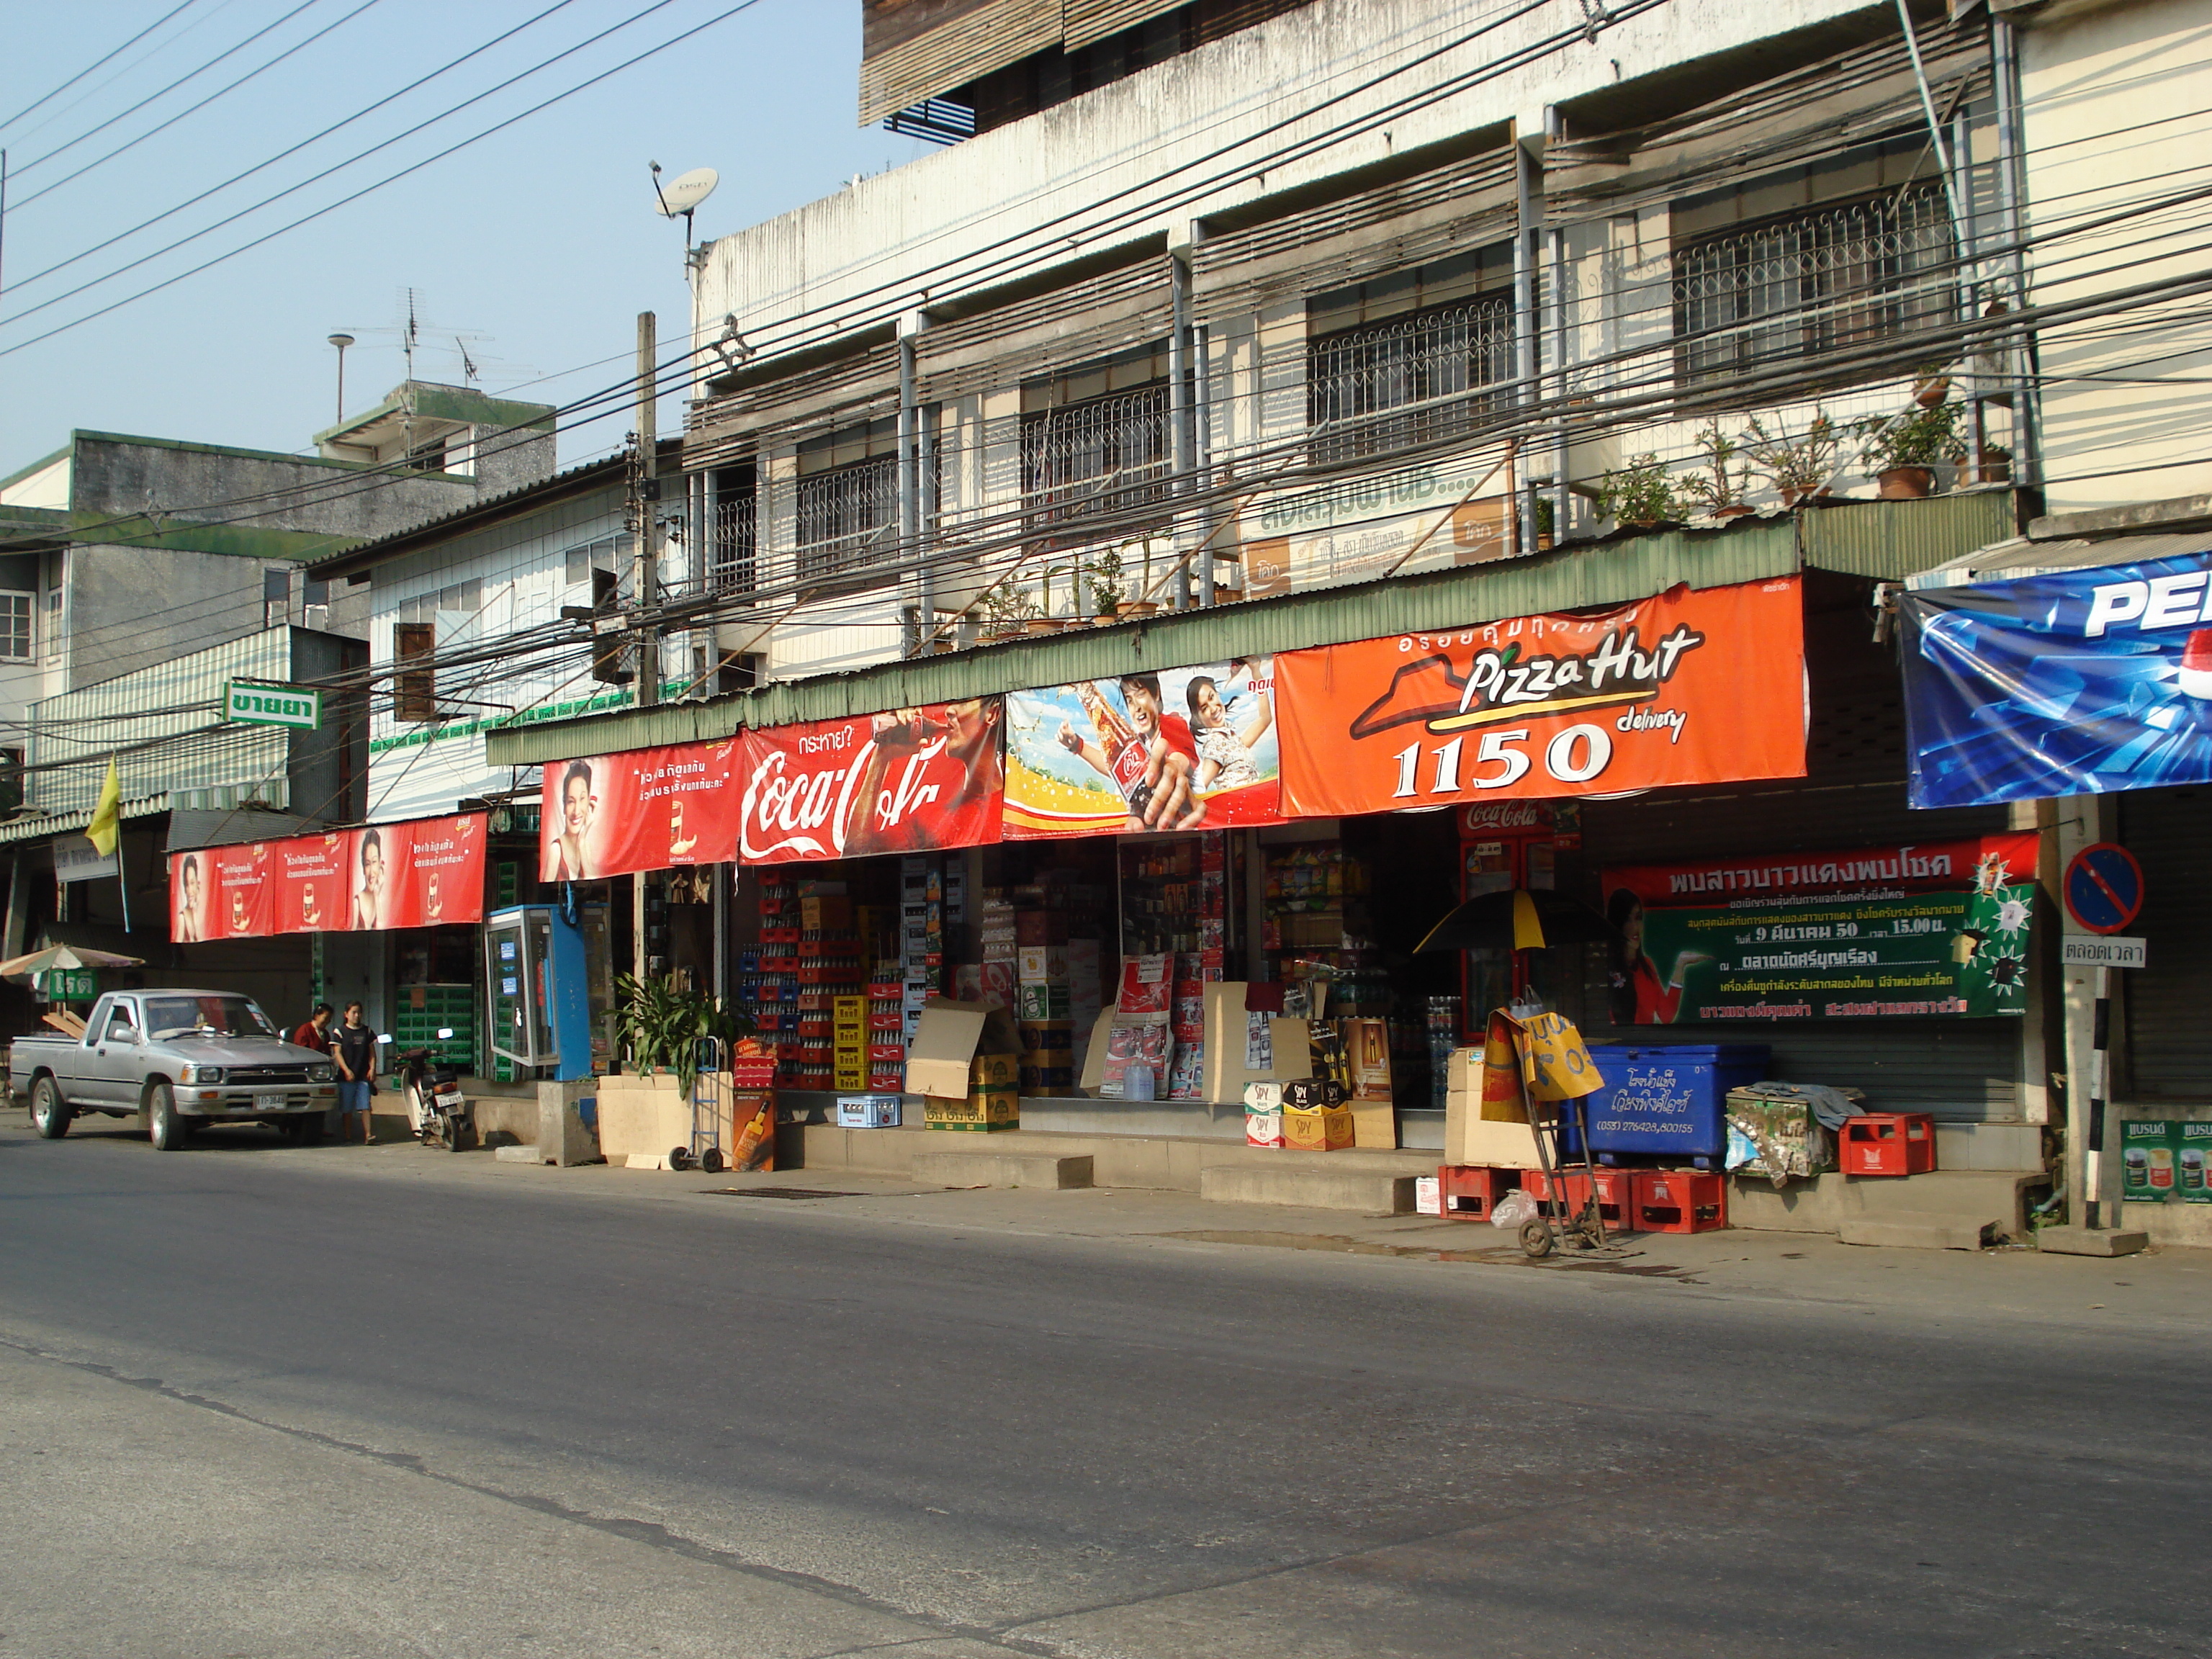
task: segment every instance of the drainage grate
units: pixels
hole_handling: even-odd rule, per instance
[[[867,1195],[861,1193],[789,1187],[758,1187],[701,1189],[705,1195],[720,1195],[790,1200],[822,1200]]]

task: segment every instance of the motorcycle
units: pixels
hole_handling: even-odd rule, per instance
[[[472,1109],[460,1090],[458,1071],[441,1060],[434,1062],[433,1051],[426,1047],[407,1050],[394,1056],[413,1131],[426,1146],[441,1146],[456,1153],[475,1137]]]

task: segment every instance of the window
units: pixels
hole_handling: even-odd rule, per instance
[[[394,693],[394,717],[400,721],[427,722],[437,719],[434,666],[435,627],[433,623],[398,623],[393,626]]]
[[[47,590],[45,598],[45,632],[43,644],[44,655],[49,659],[58,658],[64,635],[64,589],[58,585]]]
[[[719,469],[711,475],[711,507],[707,562],[709,588],[718,592],[747,592],[755,586],[757,565],[757,473],[752,466]]]
[[[1937,327],[1954,318],[1956,295],[1947,266],[1953,257],[1952,228],[1941,185],[1923,183],[1864,200],[1793,213],[1686,244],[1672,256],[1678,374],[1691,385],[1735,376],[1777,361],[1796,360]]]
[[[1471,430],[1492,410],[1494,398],[1479,389],[1511,377],[1514,341],[1510,301],[1498,295],[1322,337],[1309,346],[1308,381],[1309,421],[1316,432],[1310,450],[1316,465],[1326,465],[1405,450]]]
[[[0,658],[13,660],[26,660],[33,655],[33,623],[35,597],[29,592],[0,592]]]
[[[888,417],[821,434],[799,443],[795,495],[797,562],[800,579],[824,577],[890,558],[894,551],[898,510],[896,418]]]

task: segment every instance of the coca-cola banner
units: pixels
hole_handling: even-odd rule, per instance
[[[957,848],[999,841],[1005,789],[1000,749],[1001,699],[990,697],[747,732],[740,740],[734,781],[738,793],[738,856],[746,864],[764,864]]]
[[[173,940],[180,944],[303,933],[358,931],[477,922],[483,919],[487,817],[474,813],[172,854],[169,861]]]
[[[737,858],[737,816],[734,781],[741,738],[628,751],[547,764],[544,775],[541,817],[541,878],[547,881],[574,881],[688,866],[730,862]]]
[[[1279,823],[1280,772],[1271,660],[1262,656],[1007,694],[1008,728],[1005,830],[1008,839],[1049,838],[1144,830],[1188,830]]]
[[[1806,706],[1800,583],[1795,577],[1692,591],[1686,586],[1601,614],[1534,616],[1280,653],[1274,659],[1285,709],[1283,799],[1297,817],[1332,817],[1493,800],[1602,795],[1660,787],[1804,775],[1806,766]]]

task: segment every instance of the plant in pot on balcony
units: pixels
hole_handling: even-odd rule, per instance
[[[1963,459],[1963,447],[1956,432],[1963,406],[1946,401],[1931,405],[1917,404],[1908,414],[1893,416],[1874,416],[1856,423],[1853,430],[1861,440],[1860,462],[1879,478],[1881,500],[1923,499],[1933,493],[1936,465]]]
[[[1743,445],[1722,431],[1717,419],[1708,422],[1695,438],[1704,465],[1702,471],[1688,473],[1679,482],[1679,494],[1686,504],[1696,504],[1707,517],[1730,518],[1748,514],[1753,510],[1741,501],[1746,480],[1743,469],[1731,468]]]
[[[1101,626],[1115,619],[1126,596],[1123,561],[1119,547],[1109,547],[1094,555],[1084,566],[1088,580],[1092,614]]]
[[[1627,527],[1647,528],[1680,517],[1680,505],[1665,464],[1653,454],[1632,457],[1627,466],[1604,473],[1595,494],[1599,512]]]
[[[1778,419],[1771,434],[1756,416],[1749,419],[1742,446],[1757,471],[1779,493],[1786,507],[1826,495],[1843,447],[1844,435],[1826,411],[1817,407],[1802,435],[1793,437]]]

